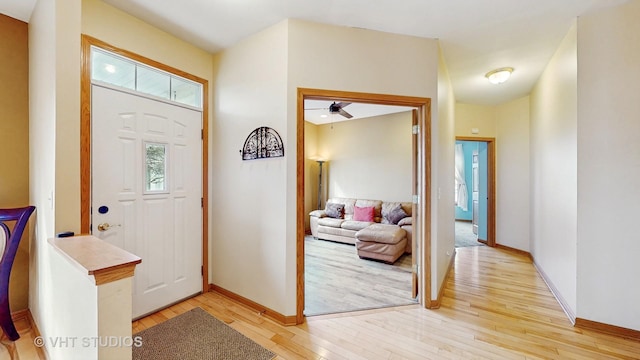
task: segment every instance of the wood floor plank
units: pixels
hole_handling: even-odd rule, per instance
[[[514,360],[539,359],[640,359],[640,342],[573,327],[526,256],[486,247],[458,248],[454,272],[447,282],[441,308],[437,310],[427,310],[415,305],[311,317],[302,325],[285,327],[259,315],[253,310],[214,292],[206,293],[172,306],[132,323],[133,332],[137,332],[196,307],[200,307],[276,354],[277,360],[314,359],[344,360],[437,359],[497,359]],[[17,345],[21,360],[37,359],[31,337],[24,335]]]
[[[411,254],[404,254],[392,265],[376,261],[359,258],[353,245],[315,239],[308,235],[305,239],[305,308],[304,312],[306,316],[342,312],[349,312],[367,309],[412,304],[417,303],[411,296]]]

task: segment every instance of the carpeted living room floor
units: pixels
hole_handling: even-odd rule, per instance
[[[305,236],[305,315],[309,316],[362,310],[403,305],[416,304],[415,300],[411,298],[411,254],[404,254],[392,265],[376,261],[359,258],[353,245],[315,239],[311,236]]]

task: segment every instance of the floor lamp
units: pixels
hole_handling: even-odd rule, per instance
[[[316,160],[316,161],[319,165],[319,175],[318,190],[317,205],[317,209],[323,209],[321,208],[322,200],[322,171],[323,163],[326,161],[322,160]]]

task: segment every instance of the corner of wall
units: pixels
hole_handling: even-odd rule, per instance
[[[537,266],[546,276],[546,280],[559,298],[563,298],[568,313],[576,313],[577,305],[577,120],[577,41],[575,25],[568,32],[551,59],[530,94],[530,204],[530,251],[535,260]]]
[[[432,183],[436,185],[431,188],[432,210],[432,219],[431,238],[432,244],[431,273],[431,300],[438,299],[453,258],[455,242],[454,179],[454,168],[455,158],[454,154],[455,144],[455,98],[445,59],[438,41],[438,79],[437,104],[432,121]]]

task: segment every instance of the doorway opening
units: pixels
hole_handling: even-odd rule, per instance
[[[305,100],[305,133],[306,143],[305,166],[307,218],[305,244],[305,316],[312,316],[416,304],[417,300],[412,287],[412,207],[412,197],[414,193],[412,133],[414,107],[313,100]],[[383,223],[385,228],[401,234],[388,243],[360,241],[361,234],[373,223]],[[344,215],[336,219],[331,217],[329,207],[344,203]],[[357,210],[368,207],[372,210],[368,219]],[[390,217],[393,206],[397,214]]]
[[[481,246],[486,245],[495,247],[495,138],[456,137],[455,164],[456,169],[455,198],[456,203],[455,210],[455,247]]]
[[[430,255],[430,228],[429,224],[430,200],[430,182],[424,179],[430,179],[429,155],[430,151],[430,99],[424,98],[324,90],[300,88],[298,92],[297,113],[297,151],[299,155],[297,161],[297,302],[296,323],[304,322],[305,300],[305,237],[307,228],[305,224],[309,215],[305,203],[305,192],[312,192],[317,189],[305,189],[306,178],[310,175],[305,173],[305,125],[304,110],[305,100],[320,100],[324,101],[403,106],[413,108],[413,127],[416,131],[413,143],[414,163],[413,169],[414,185],[414,203],[412,207],[413,225],[412,270],[412,291],[416,299],[426,307],[431,307],[430,295],[430,268],[421,266]]]

